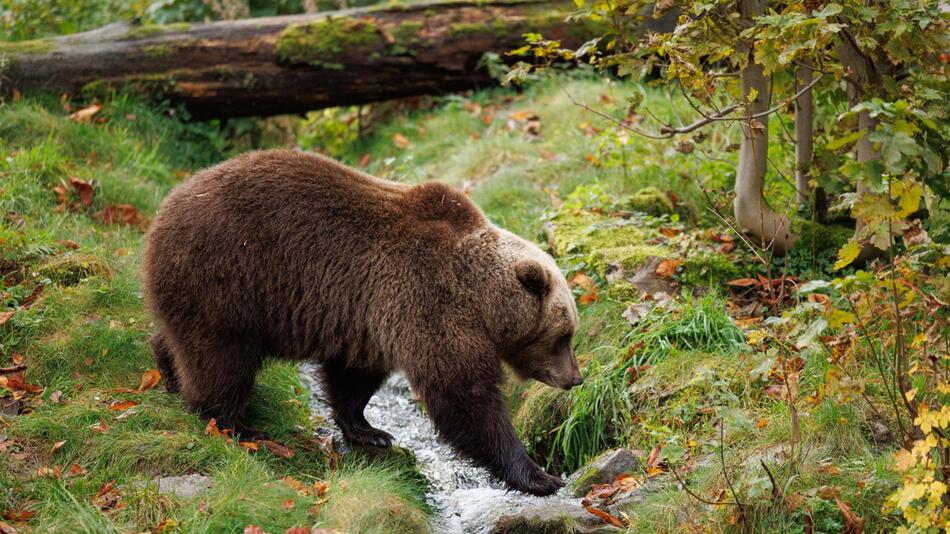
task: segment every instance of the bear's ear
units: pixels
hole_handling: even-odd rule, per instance
[[[549,287],[548,275],[544,268],[538,262],[531,260],[522,260],[515,263],[514,267],[516,276],[524,288],[534,295],[540,298],[546,297]]]

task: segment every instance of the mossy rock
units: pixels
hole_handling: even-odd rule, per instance
[[[559,247],[569,254],[579,254],[597,274],[604,276],[608,265],[617,264],[627,271],[632,271],[648,258],[668,256],[668,250],[659,246],[643,243],[652,235],[636,222],[624,219],[612,219],[592,213],[582,211],[577,213],[561,214],[552,220],[555,237]]]
[[[706,287],[716,287],[724,284],[741,276],[742,272],[734,260],[723,254],[711,252],[700,252],[700,253],[687,257],[682,266],[681,272],[677,277],[684,286],[691,287],[701,286]]]
[[[111,271],[106,263],[94,256],[83,254],[62,255],[51,258],[40,264],[36,270],[39,275],[49,279],[56,283],[66,286],[76,285],[87,278],[95,276],[107,277],[111,275]]]
[[[570,396],[568,392],[535,382],[523,394],[523,399],[512,419],[513,424],[520,438],[533,458],[541,464],[547,463],[547,459],[552,451],[555,429],[567,418]]]
[[[671,214],[675,212],[675,207],[670,197],[663,191],[653,186],[649,186],[642,189],[633,195],[625,199],[622,206],[632,211],[636,211],[656,216],[667,214]]]

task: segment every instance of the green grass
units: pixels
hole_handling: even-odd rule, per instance
[[[24,354],[27,381],[45,387],[38,399],[29,399],[24,414],[0,421],[0,432],[14,443],[3,455],[0,476],[0,512],[28,509],[36,514],[25,526],[37,532],[124,532],[156,529],[161,523],[178,532],[234,532],[252,523],[273,532],[296,526],[337,528],[351,532],[428,531],[429,512],[422,499],[425,488],[413,466],[345,458],[335,471],[308,438],[315,424],[308,409],[309,394],[299,381],[295,365],[273,361],[262,370],[254,390],[249,416],[252,424],[294,449],[294,457],[284,459],[262,449],[253,453],[221,437],[205,435],[205,423],[187,410],[181,398],[159,388],[140,394],[120,391],[137,387],[142,374],[155,366],[147,340],[154,327],[143,303],[139,272],[143,226],[104,225],[96,214],[112,204],[131,204],[145,220],[154,213],[165,194],[183,177],[224,157],[224,140],[215,124],[183,124],[159,110],[122,96],[106,101],[100,123],[80,124],[69,120],[56,99],[28,97],[0,108],[0,198],[7,216],[0,220],[0,257],[3,266],[2,305],[17,312],[0,330],[0,365],[6,366],[10,353]],[[212,478],[212,490],[192,501],[158,493],[156,478],[197,472]],[[55,188],[73,178],[96,181],[91,206],[59,208]],[[286,477],[329,482],[328,502],[319,505],[280,480]],[[101,487],[113,480],[125,508],[103,511],[92,501]],[[68,471],[77,464],[85,473],[61,478],[39,473],[44,468]],[[23,305],[38,285],[44,289],[28,310]],[[124,401],[137,403],[126,411],[110,410],[111,404]],[[375,500],[374,507],[355,504]]]

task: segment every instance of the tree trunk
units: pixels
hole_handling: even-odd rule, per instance
[[[881,73],[873,61],[859,47],[849,32],[844,31],[836,50],[840,61],[847,70],[848,92],[849,103],[852,107],[881,91],[883,84]],[[865,133],[855,145],[855,160],[862,164],[881,158],[879,152],[875,150],[869,137],[877,122],[868,111],[860,111],[858,115],[858,130]],[[879,250],[871,244],[865,244],[854,263],[860,263],[866,261],[879,254]],[[867,181],[859,177],[855,190],[859,195],[870,190]],[[857,218],[855,234],[859,236],[866,223],[863,220]]]
[[[749,63],[741,70],[741,79],[743,100],[747,103],[747,120],[741,123],[743,138],[741,142],[735,187],[734,213],[738,226],[755,244],[765,249],[770,249],[779,256],[784,255],[799,237],[791,232],[789,218],[773,211],[765,199],[763,193],[768,151],[768,115],[763,113],[768,109],[769,95],[769,85],[762,66],[754,62],[752,50],[747,48]],[[739,0],[740,24],[751,25],[753,18],[764,13],[766,0]],[[750,100],[754,93],[756,98]]]
[[[795,148],[796,167],[795,171],[796,179],[796,186],[799,204],[806,205],[811,202],[811,187],[809,182],[813,151],[813,102],[812,89],[807,89],[795,101],[795,115],[794,126],[796,143]],[[809,85],[812,81],[812,71],[808,63],[796,69],[796,90]]]
[[[602,25],[563,21],[574,6],[564,1],[483,1],[473,0],[226,21],[160,26],[134,26],[122,23],[79,34],[21,43],[0,43],[0,55],[6,56],[6,68],[0,67],[0,90],[43,90],[58,93],[98,95],[126,85],[132,90],[184,104],[194,118],[283,114],[425,94],[450,92],[497,84],[478,63],[485,52],[496,52],[507,61],[518,59],[504,56],[507,51],[522,45],[524,32],[539,32],[572,48],[601,33]]]

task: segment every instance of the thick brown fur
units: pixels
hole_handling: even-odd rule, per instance
[[[252,433],[240,423],[255,376],[266,356],[320,362],[327,397],[347,441],[389,447],[392,436],[370,426],[362,414],[367,401],[391,372],[401,369],[424,402],[442,438],[515,489],[545,496],[563,484],[530,460],[512,428],[499,386],[503,378],[501,361],[509,363],[523,378],[533,377],[556,387],[570,388],[581,381],[570,343],[578,319],[572,296],[554,262],[536,246],[492,225],[463,193],[436,182],[412,186],[377,179],[320,156],[290,150],[249,153],[198,173],[169,194],[151,226],[144,255],[146,296],[160,327],[151,344],[170,391],[180,391],[193,410],[237,431]]]

